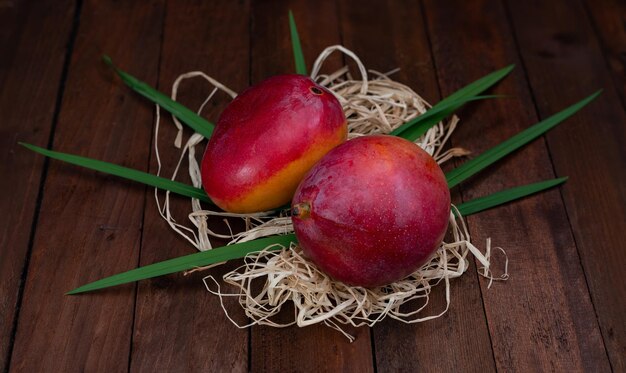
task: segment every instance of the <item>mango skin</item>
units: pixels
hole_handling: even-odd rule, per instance
[[[418,269],[432,256],[441,242],[447,229],[450,212],[450,194],[444,174],[430,155],[413,143],[397,137],[378,135],[360,137],[346,142],[329,152],[305,177],[295,193],[292,203],[292,218],[297,238],[305,254],[323,271],[335,279],[350,285],[368,287],[382,286],[401,279]]]
[[[213,202],[225,211],[240,213],[248,213],[271,210],[285,205],[290,201],[297,186],[308,170],[330,150],[347,139],[347,124],[341,105],[332,93],[305,76],[299,75],[278,75],[270,78],[242,92],[223,111],[205,151],[201,166],[201,174],[204,189]]]

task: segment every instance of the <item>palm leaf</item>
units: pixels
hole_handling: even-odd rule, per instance
[[[456,111],[467,102],[479,99],[477,95],[490,88],[510,73],[513,69],[515,65],[510,65],[502,69],[493,72],[460,89],[435,105],[429,110],[425,114],[421,115],[399,127],[389,134],[399,136],[409,140],[414,141],[424,134],[433,126]],[[481,98],[492,98],[498,96],[478,96]]]
[[[139,80],[115,66],[110,58],[105,55],[102,60],[112,68],[123,81],[127,85],[132,89],[169,112],[175,116],[195,131],[199,133],[206,138],[210,138],[213,131],[214,125],[191,110],[151,87],[147,84]]]
[[[278,245],[270,250],[276,250],[297,242],[294,234],[280,236],[274,236],[217,248],[208,251],[196,253],[156,263],[135,269],[93,282],[68,292],[67,294],[76,294],[155,277],[244,257],[250,253],[262,250],[272,245]],[[560,178],[514,188],[476,199],[460,204],[457,208],[462,216],[473,214],[541,191],[555,186],[565,182],[568,178]]]
[[[449,101],[435,106],[423,114],[402,125],[389,134],[396,136],[401,137],[413,142],[420,138],[423,135],[432,127],[445,118],[451,115],[466,103],[471,101],[475,101],[485,99],[501,97],[496,95],[480,95],[482,96],[477,96],[461,98],[454,101]]]
[[[442,104],[447,102],[474,96],[483,92],[498,82],[506,76],[516,67],[513,64],[491,73],[477,80],[452,94],[438,104]]]
[[[461,216],[466,216],[498,206],[527,196],[537,193],[564,183],[569,178],[563,177],[521,186],[520,186],[494,193],[485,197],[477,198],[456,206]]]
[[[86,168],[102,172],[138,182],[188,197],[195,198],[204,202],[212,202],[203,190],[189,185],[136,170],[110,163],[70,154],[53,151],[29,144],[20,142],[19,144],[32,151],[39,153],[48,157]]]
[[[303,75],[307,75],[307,70],[301,45],[300,40],[297,29],[295,20],[293,14],[291,10],[289,10],[289,19],[290,33],[295,65],[296,73]]]
[[[591,95],[579,102],[548,118],[538,123],[516,135],[501,143],[446,174],[449,187],[451,188],[482,170],[507,155],[524,145],[540,136],[574,114],[592,101],[601,94],[601,90]]]
[[[85,285],[68,292],[67,294],[76,294],[132,282],[191,269],[243,257],[250,253],[262,250],[271,245],[277,245],[273,250],[281,249],[283,246],[288,247],[291,243],[296,241],[295,235],[291,234],[290,235],[274,236],[217,248],[208,251],[200,252],[164,261],[134,269],[130,271],[114,275]]]

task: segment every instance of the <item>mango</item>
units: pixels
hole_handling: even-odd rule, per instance
[[[350,285],[368,287],[382,286],[404,278],[421,267],[434,253],[442,241],[447,229],[450,212],[450,194],[444,174],[432,157],[414,143],[397,137],[381,135],[358,137],[348,141],[332,150],[315,165],[302,181],[295,193],[292,203],[292,218],[297,239],[306,256],[312,260],[320,269],[335,279]]]
[[[280,75],[269,78],[239,94],[222,112],[206,148],[201,165],[201,172],[203,188],[214,203],[225,211],[240,213],[248,213],[271,210],[285,205],[290,201],[296,188],[308,170],[329,151],[347,139],[347,124],[341,105],[332,93],[304,75]]]

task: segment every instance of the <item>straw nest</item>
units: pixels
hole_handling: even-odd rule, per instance
[[[479,273],[490,281],[507,279],[508,275],[506,255],[501,248],[497,248],[505,257],[504,272],[495,278],[490,269],[492,249],[488,239],[483,253],[473,245],[464,221],[453,205],[449,221],[449,233],[432,258],[417,271],[404,279],[389,285],[371,289],[349,286],[331,279],[306,258],[298,246],[282,247],[278,250],[273,247],[248,255],[240,267],[226,274],[220,279],[210,275],[203,279],[207,290],[219,297],[226,314],[235,325],[241,328],[256,324],[283,327],[295,324],[301,327],[317,323],[323,323],[341,332],[349,339],[354,340],[341,326],[371,326],[387,317],[409,323],[426,321],[443,315],[450,307],[450,280],[463,274],[469,266],[468,254],[473,255],[480,264]],[[389,133],[406,122],[426,112],[431,106],[408,86],[393,80],[389,77],[394,71],[383,73],[367,70],[355,54],[342,46],[330,46],[320,54],[313,67],[311,77],[334,93],[342,105],[347,118],[350,138],[379,133]],[[191,199],[192,211],[187,215],[193,226],[186,226],[177,222],[171,213],[169,191],[163,195],[155,190],[155,196],[161,215],[173,230],[181,235],[200,251],[211,250],[210,236],[229,239],[231,244],[272,235],[292,233],[293,227],[288,212],[270,212],[251,214],[235,214],[203,209],[198,200]],[[438,123],[416,142],[440,164],[470,152],[460,148],[446,149],[445,145],[460,120],[454,115],[450,120]],[[196,132],[182,145],[182,125],[173,117],[179,130],[173,144],[182,151],[171,178],[176,179],[186,157],[188,171],[194,186],[201,187],[200,169],[196,156],[196,148],[204,138]],[[329,55],[338,50],[355,61],[359,72],[358,78],[353,78],[347,66],[329,74],[320,73],[322,65]],[[202,72],[190,72],[179,76],[172,88],[172,98],[176,99],[180,83],[186,79],[202,77],[215,88],[198,109],[199,114],[219,89],[234,98],[236,93]],[[241,218],[245,223],[245,230],[238,233],[220,234],[209,229],[207,221],[210,216],[221,216],[230,231],[227,218]],[[431,288],[444,282],[446,304],[443,309],[425,315]],[[250,321],[247,325],[238,325],[228,314],[223,302],[226,297],[236,297]],[[277,322],[275,317],[287,304],[293,309],[294,318],[286,323]],[[161,166],[158,149],[160,117],[160,109],[156,107],[155,149],[160,172]],[[222,291],[222,283],[229,284],[236,291],[228,293]]]

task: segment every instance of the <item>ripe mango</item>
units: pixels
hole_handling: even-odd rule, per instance
[[[290,201],[297,186],[308,170],[329,151],[347,139],[347,123],[340,104],[333,94],[307,77],[300,75],[278,75],[249,88],[236,97],[223,111],[207,146],[202,160],[201,169],[203,188],[214,203],[227,212],[248,213],[270,210],[285,205]]]
[[[296,191],[292,203],[292,218],[297,238],[305,254],[322,270],[335,279],[350,285],[369,287],[385,285],[401,279],[418,269],[433,255],[445,235],[450,212],[450,194],[444,174],[432,157],[414,143],[397,137],[377,135],[356,138],[334,148],[306,175]]]

